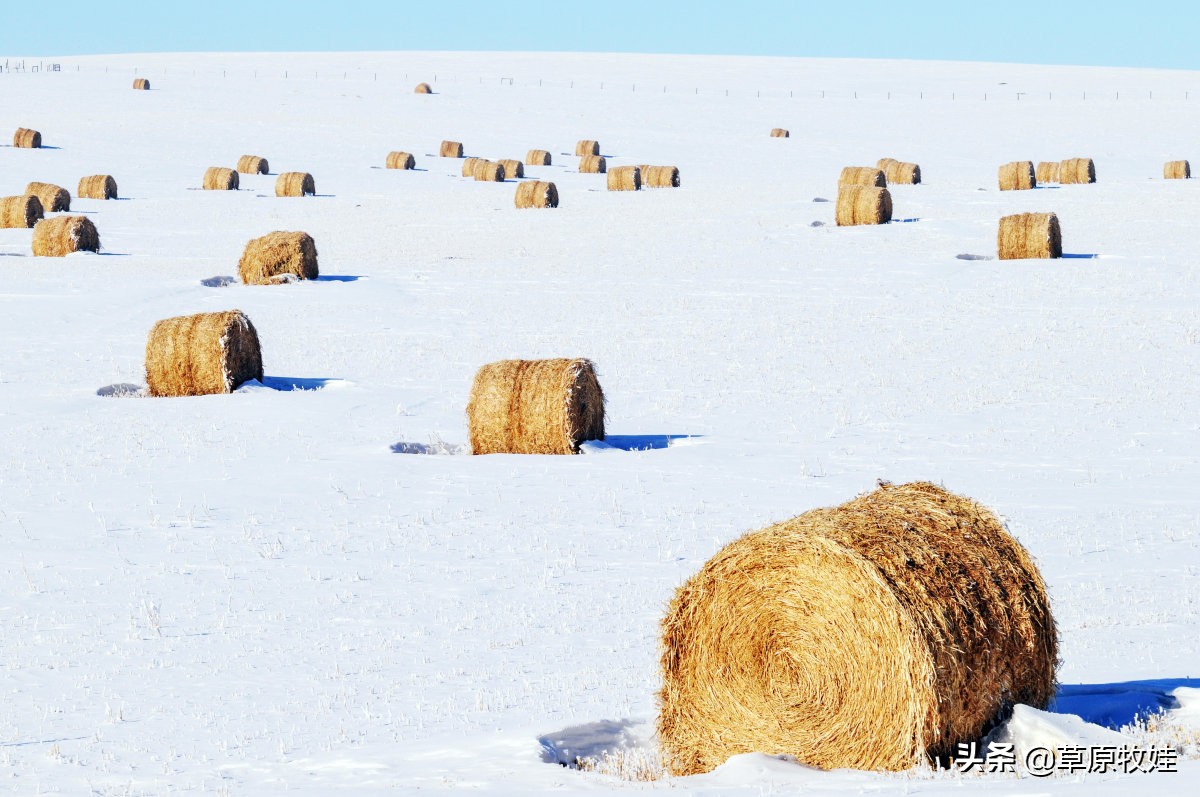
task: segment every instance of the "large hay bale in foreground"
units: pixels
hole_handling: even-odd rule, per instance
[[[415,157],[410,153],[402,151],[393,151],[388,154],[385,163],[387,169],[411,170],[415,168]]]
[[[589,155],[596,156],[600,155],[600,146],[598,141],[594,140],[578,140],[575,149],[575,156],[582,156]]]
[[[543,454],[577,454],[580,442],[604,438],[604,397],[592,363],[585,358],[541,360],[505,360],[484,365],[475,375],[467,410],[471,448],[474,454],[505,453]]]
[[[638,165],[641,172],[642,187],[680,187],[680,181],[678,167],[668,166]]]
[[[605,158],[597,155],[585,155],[580,157],[579,168],[579,173],[589,173],[593,174],[600,173],[605,173],[607,167]]]
[[[559,201],[558,193],[554,182],[536,181],[527,181],[519,184],[515,194],[515,207],[520,208],[557,208]]]
[[[111,175],[92,175],[81,178],[77,190],[77,197],[82,198],[108,200],[117,198],[118,194],[117,183]]]
[[[661,625],[661,688],[657,730],[665,765],[676,776],[710,771],[733,755],[751,752],[788,754],[813,767],[899,771],[954,754],[957,743],[977,740],[1017,701],[1043,708],[1055,693],[1057,635],[1044,584],[1029,554],[986,507],[926,482],[884,487],[833,508],[817,509],[746,535],[728,544],[676,591]]]
[[[770,137],[785,138],[790,138],[790,131],[786,129],[780,128],[773,128],[770,133]]]
[[[1096,174],[1093,160],[1089,158],[1073,158],[1060,161],[1060,184],[1088,184],[1096,182]]]
[[[229,393],[250,379],[262,380],[263,372],[259,340],[255,329],[249,318],[237,310],[168,318],[155,323],[148,336],[145,363],[148,393],[156,397],[191,396]]]
[[[1050,184],[1059,182],[1060,162],[1038,162],[1035,169],[1035,180],[1037,184]]]
[[[638,166],[627,165],[612,168],[607,171],[607,189],[611,191],[637,191],[642,187],[641,171]]]
[[[524,165],[522,161],[515,159],[502,159],[497,161],[504,167],[506,178],[524,178]]]
[[[500,163],[484,159],[477,159],[472,168],[472,175],[474,180],[478,181],[501,182],[506,179],[505,167]]]
[[[899,184],[919,184],[921,180],[921,174],[919,164],[899,161],[891,158],[882,158],[877,163],[877,168],[883,171],[888,185]]]
[[[289,172],[278,175],[275,191],[277,197],[300,197],[308,195],[315,195],[315,183],[311,174],[300,172]]]
[[[70,211],[71,194],[64,188],[54,184],[39,182],[31,182],[26,185],[25,193],[37,196],[43,207],[45,213]]]
[[[876,225],[890,222],[892,215],[892,201],[888,189],[865,185],[843,184],[839,186],[835,210],[836,226]]]
[[[42,204],[37,196],[30,194],[0,198],[0,228],[32,228],[40,220],[44,218],[44,212]]]
[[[267,159],[259,156],[251,155],[244,155],[238,158],[236,171],[243,174],[261,174],[265,175],[269,173],[269,165]]]
[[[1190,163],[1186,160],[1178,160],[1165,163],[1164,168],[1164,179],[1190,179]]]
[[[838,181],[839,186],[846,185],[854,185],[871,186],[883,188],[887,186],[886,176],[882,169],[871,167],[844,167],[840,173]]]
[[[443,140],[440,145],[439,153],[441,157],[447,157],[458,158],[463,157],[463,145],[459,142],[455,141]]]
[[[61,216],[39,220],[34,227],[32,242],[32,252],[34,256],[61,257],[79,251],[97,252],[101,248],[97,230],[91,220],[83,216]]]
[[[238,174],[235,170],[224,167],[214,167],[206,168],[203,178],[202,186],[203,190],[236,190],[240,187]]]
[[[280,284],[282,275],[292,275],[300,279],[315,279],[319,276],[317,254],[314,240],[305,232],[276,231],[248,242],[239,261],[238,270],[242,283],[250,285]]]
[[[148,79],[142,78],[135,78],[131,87],[135,90],[150,90],[150,83]]]
[[[1024,213],[1005,216],[1000,219],[998,230],[998,255],[1000,260],[1021,259],[1046,259],[1058,258],[1062,255],[1061,232],[1058,217],[1053,213]]]
[[[548,150],[532,149],[527,152],[525,163],[527,165],[547,166],[552,164],[552,160],[551,154]]]
[[[1020,161],[1007,163],[998,168],[998,182],[1000,191],[1013,190],[1027,190],[1035,188],[1037,184],[1035,170],[1032,161]]]
[[[414,93],[419,94],[433,94],[431,86],[428,83],[422,82],[418,83],[414,89]]]
[[[41,148],[42,144],[42,137],[40,132],[31,129],[19,128],[14,132],[13,143],[13,147],[20,148]]]

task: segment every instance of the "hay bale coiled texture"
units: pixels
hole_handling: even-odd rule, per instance
[[[1060,161],[1060,184],[1087,184],[1096,182],[1096,174],[1093,160],[1089,158],[1074,158]]]
[[[552,160],[551,154],[548,150],[532,149],[527,152],[525,163],[527,165],[547,166],[552,164]]]
[[[44,218],[44,212],[42,204],[37,196],[30,194],[0,198],[0,228],[31,228],[40,220]]]
[[[502,159],[497,161],[504,167],[506,178],[524,178],[524,165],[522,161],[515,159]]]
[[[675,593],[661,625],[661,687],[657,729],[665,765],[676,776],[710,771],[733,755],[750,752],[791,755],[811,766],[899,771],[954,753],[956,743],[977,740],[1015,702],[1044,707],[1055,692],[1057,635],[1044,584],[1032,558],[987,508],[927,482],[883,487],[834,508],[819,509],[748,534],[726,545]]]
[[[315,183],[311,174],[300,172],[289,172],[278,175],[275,191],[277,197],[301,197],[307,195],[315,195]]]
[[[150,83],[148,79],[142,78],[135,78],[131,87],[135,90],[150,90]]]
[[[108,200],[117,198],[118,194],[117,183],[111,175],[93,175],[81,178],[77,191],[77,197],[82,198]]]
[[[596,156],[600,155],[600,146],[598,141],[592,140],[578,140],[576,146],[574,155],[581,156],[589,155]]]
[[[641,169],[637,166],[627,165],[612,168],[607,171],[607,189],[611,191],[637,191],[642,187]]]
[[[920,168],[918,164],[900,161],[890,158],[882,158],[877,163],[877,168],[883,171],[888,185],[897,184],[920,184],[921,180]]]
[[[790,138],[790,131],[786,129],[780,128],[773,128],[770,133],[770,137],[783,138]]]
[[[40,132],[31,129],[19,128],[14,132],[13,143],[13,147],[20,148],[41,148],[42,144],[42,137]]]
[[[418,83],[414,89],[414,93],[419,94],[433,94],[431,86],[428,83],[422,82]]]
[[[97,252],[101,248],[97,230],[91,220],[83,216],[60,216],[38,221],[34,227],[32,242],[32,252],[35,256],[60,257],[79,251]]]
[[[1060,167],[1060,162],[1038,162],[1035,169],[1035,180],[1037,184],[1050,184],[1059,182]]]
[[[1164,168],[1164,179],[1190,179],[1190,163],[1186,160],[1178,160],[1165,163]]]
[[[604,438],[604,397],[591,360],[560,358],[542,360],[505,360],[484,365],[475,375],[467,410],[471,446],[474,454],[503,453],[548,454],[577,454],[580,442]]]
[[[252,240],[247,243],[238,265],[239,276],[244,284],[252,285],[278,284],[287,278],[283,275],[292,275],[300,279],[315,279],[319,276],[317,254],[313,238],[305,232],[276,231]]]
[[[856,185],[871,186],[883,188],[887,186],[886,176],[882,169],[871,167],[843,167],[838,180],[839,186],[846,185]]]
[[[243,155],[238,159],[236,168],[237,172],[244,174],[269,174],[269,169],[268,159],[262,157],[253,155]]]
[[[239,188],[239,179],[238,174],[235,170],[224,167],[214,167],[207,168],[204,174],[202,186],[203,190],[235,190]]]
[[[443,140],[440,145],[439,153],[440,157],[446,157],[459,158],[463,157],[463,146],[460,142]]]
[[[1000,219],[998,230],[998,255],[1000,260],[1019,259],[1050,259],[1062,257],[1061,231],[1059,221],[1055,213],[1024,213],[1005,216]]]
[[[31,182],[26,185],[25,193],[37,196],[43,207],[44,213],[70,211],[71,195],[66,189],[54,184],[38,182]]]
[[[1010,190],[1027,190],[1035,188],[1037,184],[1035,169],[1031,161],[1009,162],[999,167],[998,176],[999,190],[1003,191]]]
[[[237,309],[170,318],[156,322],[148,335],[145,363],[148,392],[153,397],[193,396],[229,393],[250,379],[262,380],[263,373],[260,344],[255,328],[248,317]]]
[[[836,226],[874,225],[888,223],[892,217],[892,201],[888,189],[871,186],[843,184],[839,188],[835,211]]]
[[[642,187],[680,187],[679,171],[677,167],[669,166],[640,165]]]
[[[385,163],[387,169],[411,170],[415,168],[415,158],[411,153],[400,151],[393,151],[388,154]]]
[[[557,208],[559,201],[557,189],[553,182],[537,181],[527,181],[519,184],[515,194],[515,207],[520,208]]]
[[[579,168],[579,173],[606,173],[606,161],[604,157],[596,155],[585,155],[580,157]]]
[[[500,163],[484,159],[477,159],[472,168],[472,176],[475,181],[501,182],[506,179],[505,167]]]

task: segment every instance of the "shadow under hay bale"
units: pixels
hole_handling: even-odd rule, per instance
[[[315,194],[315,182],[311,174],[300,172],[287,172],[282,174],[277,178],[275,190],[277,197],[299,197]]]
[[[1037,185],[1059,183],[1060,166],[1060,162],[1039,162],[1036,167],[1035,172],[1035,180]]]
[[[881,169],[872,167],[845,167],[841,170],[838,180],[839,186],[846,185],[853,185],[870,186],[883,188],[887,186],[886,174]]]
[[[45,213],[70,211],[71,195],[66,189],[54,184],[38,182],[31,182],[26,185],[25,193],[37,196]]]
[[[475,181],[498,182],[503,182],[506,178],[505,170],[504,166],[497,162],[490,161],[485,159],[477,159],[472,168],[472,176]]]
[[[32,242],[32,252],[35,256],[60,257],[79,251],[98,252],[100,247],[98,232],[91,220],[83,216],[62,216],[40,220],[34,226]]]
[[[262,381],[263,373],[259,340],[255,329],[249,318],[237,310],[170,318],[158,321],[150,331],[146,347],[146,375],[149,394],[156,397],[191,396],[229,393],[245,382],[252,380]]]
[[[232,169],[224,167],[208,167],[204,173],[202,186],[203,190],[235,190],[239,188],[239,180],[238,173]]]
[[[13,143],[13,147],[18,148],[41,148],[42,144],[42,137],[40,132],[31,129],[19,128],[14,132]]]
[[[578,140],[574,151],[576,156],[583,156],[587,155],[596,156],[600,155],[600,146],[598,141],[592,140]]]
[[[44,212],[42,204],[37,196],[30,194],[0,198],[0,228],[32,228],[40,220],[44,218]]]
[[[418,83],[414,89],[414,93],[419,94],[432,94],[433,92],[431,87],[428,83],[422,82]]]
[[[773,128],[770,133],[770,137],[777,138],[790,138],[790,131],[786,129],[780,128]]]
[[[1025,259],[1052,259],[1062,257],[1061,231],[1058,217],[1053,213],[1024,213],[1002,217],[999,222],[998,233],[998,255],[1000,260]]]
[[[1168,161],[1164,166],[1164,179],[1190,179],[1190,163],[1186,160]]]
[[[954,754],[957,743],[977,740],[1016,702],[1042,707],[1054,696],[1058,638],[1042,578],[1030,556],[987,508],[927,482],[885,487],[834,508],[818,509],[746,535],[728,544],[676,591],[661,625],[661,692],[657,730],[665,765],[676,776],[710,771],[737,753],[789,754],[812,767],[900,771]]]
[[[843,184],[839,186],[835,210],[835,218],[837,226],[875,225],[889,222],[892,217],[892,202],[889,189],[863,185]]]
[[[411,153],[400,151],[393,151],[388,154],[386,160],[385,165],[387,169],[410,170],[415,168],[415,158]]]
[[[459,158],[463,157],[463,146],[460,142],[447,140],[443,140],[440,145],[439,152],[440,157],[444,157]]]
[[[680,187],[680,177],[678,168],[673,166],[638,165],[641,172],[642,187]]]
[[[81,178],[77,190],[77,196],[81,198],[107,200],[118,198],[117,183],[111,175],[93,175]]]
[[[527,152],[525,163],[527,165],[547,166],[552,164],[552,159],[550,151],[536,149],[532,149]]]
[[[150,83],[148,79],[142,78],[135,78],[131,87],[135,90],[150,90]]]
[[[243,155],[237,160],[236,171],[242,174],[261,174],[265,175],[269,173],[269,164],[267,159],[259,156],[251,155]]]
[[[613,168],[607,171],[607,189],[611,191],[638,191],[642,186],[641,171],[638,166],[625,165]]]
[[[524,178],[524,165],[522,161],[515,159],[502,159],[498,161],[503,167],[505,171],[506,178]]]
[[[592,174],[605,173],[607,167],[605,158],[597,155],[585,155],[580,157],[578,172]]]
[[[1089,158],[1073,158],[1060,161],[1060,184],[1088,184],[1096,182],[1096,173],[1093,160]]]
[[[920,184],[921,180],[920,168],[918,164],[900,161],[890,158],[882,158],[877,163],[877,168],[883,171],[888,185],[899,184]]]
[[[505,360],[484,365],[475,375],[467,408],[471,449],[474,454],[507,453],[530,454],[577,454],[580,442],[604,438],[604,396],[590,360],[561,358],[541,360]]]
[[[1014,190],[1029,190],[1038,186],[1034,167],[1031,161],[1008,162],[998,168],[998,178],[999,190],[1003,191]]]
[[[317,253],[314,240],[305,232],[276,231],[248,242],[238,264],[239,277],[244,284],[251,285],[281,284],[280,277],[286,275],[307,280],[316,279],[319,275]]]
[[[554,182],[534,181],[529,181],[518,184],[515,195],[515,208],[556,208],[559,203],[558,193]]]

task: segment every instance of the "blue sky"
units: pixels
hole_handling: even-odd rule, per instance
[[[1200,48],[1191,42],[1200,23],[1200,2],[1053,2],[968,0],[817,2],[706,0],[660,2],[620,0],[526,2],[459,0],[309,2],[202,0],[198,2],[62,1],[53,3],[9,2],[0,16],[0,56],[36,56],[128,52],[197,51],[490,50],[601,51],[970,60],[1200,69]]]

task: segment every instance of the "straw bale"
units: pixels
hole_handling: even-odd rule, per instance
[[[108,200],[117,198],[118,194],[116,181],[111,175],[93,175],[81,178],[77,191],[77,197],[82,198]]]
[[[497,161],[504,167],[506,178],[524,178],[524,165],[522,161],[515,159],[502,159]]]
[[[1036,167],[1035,172],[1035,178],[1037,185],[1059,183],[1060,162],[1039,162]]]
[[[0,198],[0,228],[31,228],[44,217],[43,207],[38,197],[31,194],[6,197]]]
[[[1028,190],[1036,187],[1037,183],[1034,165],[1031,161],[1020,161],[1003,164],[998,170],[999,189],[1003,191],[1010,190]]]
[[[260,344],[255,328],[248,317],[237,310],[168,318],[155,323],[148,336],[145,362],[148,391],[151,396],[193,396],[230,393],[243,383],[252,379],[262,381],[263,373]]]
[[[872,167],[844,167],[841,172],[838,181],[839,186],[846,185],[854,185],[871,186],[883,188],[887,186],[886,174],[880,169]]]
[[[553,182],[535,181],[531,180],[518,184],[515,196],[515,207],[520,208],[557,208],[559,201],[557,189]]]
[[[525,163],[527,165],[547,166],[552,164],[552,160],[550,151],[536,149],[532,149],[527,152]]]
[[[503,182],[506,178],[505,167],[500,163],[484,159],[477,159],[472,170],[472,175],[475,181]]]
[[[918,184],[922,181],[919,164],[898,161],[891,158],[882,158],[877,163],[877,168],[883,171],[888,185],[899,184]]]
[[[459,158],[463,157],[463,146],[460,142],[445,140],[441,142],[439,153],[441,157],[448,157]]]
[[[239,179],[238,174],[235,170],[224,167],[214,167],[207,168],[204,174],[202,186],[204,190],[235,190],[239,188]]]
[[[579,173],[606,173],[606,161],[604,157],[596,155],[585,155],[580,157],[579,168]]]
[[[642,187],[641,169],[637,166],[627,165],[612,168],[607,171],[607,188],[611,191],[637,191]]]
[[[262,157],[253,155],[243,155],[238,159],[236,171],[243,174],[269,174],[269,169],[268,160]]]
[[[592,363],[586,359],[559,358],[543,360],[505,360],[484,365],[475,375],[467,410],[471,446],[474,454],[503,453],[553,454],[578,453],[580,443],[587,440],[604,440],[604,397]]]
[[[299,197],[315,194],[315,183],[311,174],[302,172],[287,172],[279,175],[277,179],[275,191],[277,197]]]
[[[31,182],[26,185],[25,194],[36,195],[41,203],[45,213],[57,212],[70,210],[71,195],[66,189],[54,184],[38,182]]]
[[[892,215],[892,201],[888,189],[865,185],[841,184],[838,191],[835,212],[837,226],[873,225],[890,222]]]
[[[431,86],[428,83],[422,82],[417,84],[414,90],[414,93],[419,94],[433,94]]]
[[[1060,161],[1060,184],[1086,184],[1096,182],[1096,174],[1093,160],[1089,158],[1073,158]]]
[[[576,145],[575,151],[575,155],[580,156],[590,155],[595,156],[600,155],[600,146],[597,140],[579,140]]]
[[[1053,213],[1023,213],[1006,216],[1000,219],[998,230],[998,249],[999,259],[1037,259],[1058,258],[1062,256],[1061,232],[1058,217]]]
[[[150,90],[150,83],[148,79],[142,78],[135,78],[131,87],[135,90]]]
[[[1164,166],[1164,179],[1190,179],[1190,163],[1186,160],[1178,160],[1167,162]]]
[[[286,274],[302,279],[315,279],[319,276],[317,254],[314,240],[305,232],[277,231],[248,241],[238,265],[239,276],[244,284],[251,285],[278,284],[273,278]]]
[[[770,133],[770,137],[786,138],[790,137],[790,131],[786,129],[780,128],[773,128]]]
[[[35,256],[60,257],[79,251],[97,252],[101,248],[97,230],[91,220],[83,216],[60,216],[40,220],[34,225],[32,243],[32,252]]]
[[[389,153],[386,159],[386,168],[391,169],[410,170],[415,168],[415,159],[413,155],[407,152],[399,151],[394,151]]]
[[[900,771],[955,753],[957,743],[976,741],[1017,702],[1043,708],[1054,695],[1058,637],[1042,579],[1031,557],[989,509],[928,482],[885,487],[836,507],[815,510],[746,535],[728,544],[676,591],[661,625],[661,685],[657,733],[666,767],[676,776],[710,771],[733,755],[751,752],[789,754],[811,767]]]
[[[679,171],[677,167],[669,166],[640,165],[642,187],[680,187]]]
[[[42,145],[42,137],[40,132],[31,129],[19,128],[14,132],[13,143],[13,147],[20,148],[40,148]]]

